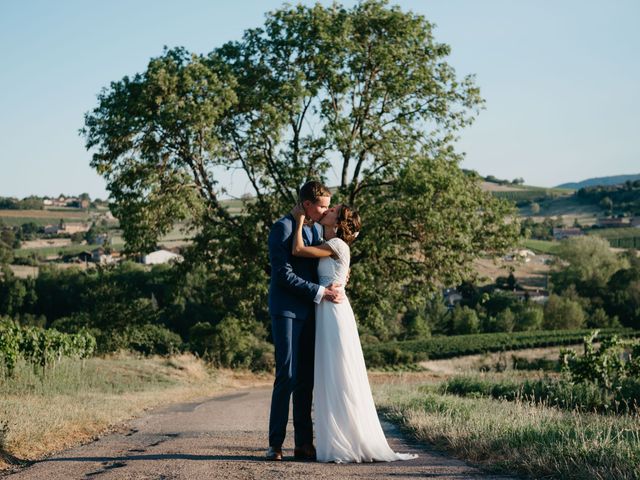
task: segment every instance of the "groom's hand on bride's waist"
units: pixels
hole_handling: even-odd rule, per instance
[[[336,303],[341,303],[344,299],[344,292],[340,284],[334,283],[325,288],[324,294],[323,296],[323,300],[327,300]]]

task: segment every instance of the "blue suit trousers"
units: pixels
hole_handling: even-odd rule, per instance
[[[276,368],[274,385],[272,394],[269,427],[269,446],[282,447],[285,438],[289,414],[289,402],[293,396],[294,445],[299,446],[313,443],[313,427],[311,415],[314,372],[315,323],[313,306],[309,318],[291,318],[280,316],[272,316],[272,335],[275,348],[275,358]]]

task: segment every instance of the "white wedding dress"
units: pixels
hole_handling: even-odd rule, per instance
[[[417,455],[395,453],[389,446],[379,421],[371,392],[354,315],[347,297],[342,303],[336,304],[329,301],[322,301],[316,307],[316,323],[314,389],[314,421],[316,440],[317,461],[335,463],[407,460],[414,459]],[[318,269],[320,284],[324,286],[334,283],[346,284],[350,261],[350,250],[348,245],[339,238],[332,238],[326,242],[331,248],[337,258],[325,257],[320,259]]]

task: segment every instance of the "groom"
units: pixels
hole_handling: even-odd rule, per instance
[[[273,225],[269,234],[268,244],[271,267],[271,276],[269,294],[269,310],[271,316],[276,368],[271,403],[269,426],[269,448],[266,454],[266,460],[283,460],[282,450],[289,414],[289,401],[293,395],[294,457],[301,460],[315,460],[316,453],[313,444],[313,428],[311,415],[314,365],[315,319],[314,304],[324,299],[337,303],[342,302],[343,294],[337,290],[338,285],[331,285],[326,288],[318,285],[317,259],[294,257],[291,253],[295,221],[292,215],[288,214]],[[300,189],[299,200],[309,221],[320,222],[330,205],[331,192],[318,181],[309,181]],[[303,226],[304,245],[319,245],[322,240],[322,228],[316,223]]]

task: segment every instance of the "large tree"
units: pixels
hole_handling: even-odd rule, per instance
[[[458,130],[470,124],[484,103],[471,76],[459,80],[446,60],[451,48],[434,40],[432,24],[422,16],[391,7],[384,1],[364,1],[352,8],[287,6],[268,14],[264,26],[246,31],[241,41],[228,43],[206,55],[194,55],[176,47],[151,60],[145,72],[114,82],[100,93],[97,107],[86,115],[83,133],[88,149],[94,150],[92,166],[104,176],[130,251],[149,251],[176,220],[187,220],[196,235],[185,265],[204,261],[220,280],[220,292],[239,313],[265,317],[268,262],[266,239],[271,223],[293,206],[299,186],[310,178],[331,181],[330,172],[337,173],[335,202],[348,202],[361,211],[365,229],[353,248],[351,291],[363,326],[381,337],[389,333],[400,303],[407,303],[442,284],[455,284],[469,276],[471,259],[485,252],[500,252],[513,242],[518,231],[511,207],[481,191],[477,177],[463,173],[453,146]],[[251,186],[251,199],[244,198],[240,215],[231,213],[223,201],[225,189],[218,174],[224,169],[242,171]]]

